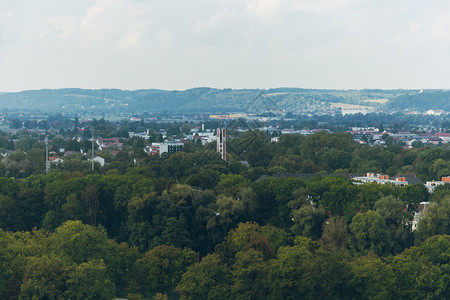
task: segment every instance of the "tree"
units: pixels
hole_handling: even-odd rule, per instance
[[[27,152],[27,155],[28,165],[31,173],[36,175],[44,173],[45,167],[45,149],[33,148]]]
[[[440,185],[435,188],[433,194],[433,196],[431,200],[432,202],[436,201],[438,202],[445,197],[449,195],[450,195],[450,184],[443,184],[445,185]]]
[[[346,223],[345,218],[337,216],[338,217],[331,217],[328,221],[324,223],[321,241],[324,246],[334,251],[339,251],[343,252],[347,249],[348,239],[347,227]]]
[[[221,262],[219,258],[216,254],[210,254],[202,258],[200,262],[190,266],[183,275],[181,280],[176,290],[180,295],[180,299],[227,299],[231,297],[230,292],[231,277],[229,267]]]
[[[168,128],[166,132],[169,137],[175,136],[179,136],[181,132],[180,127],[174,126],[169,128]]]
[[[67,288],[65,295],[70,299],[89,299],[93,300],[100,299],[109,300],[115,297],[115,287],[113,282],[109,278],[107,271],[107,267],[102,260],[91,260],[84,263],[74,266],[72,270],[69,274],[66,282]]]
[[[187,247],[191,246],[192,242],[188,229],[188,225],[185,218],[181,215],[179,218],[171,217],[167,218],[164,228],[162,232],[161,237],[162,243],[168,245],[172,245],[180,248]]]
[[[169,299],[167,294],[157,293],[156,294],[153,298],[153,300],[167,300]]]
[[[36,139],[27,137],[21,137],[14,145],[16,150],[28,151],[28,150],[32,149],[33,144],[38,141]]]
[[[2,136],[0,134],[0,148],[8,150],[12,150],[14,149],[14,145],[12,141],[7,138],[8,137]]]
[[[17,204],[11,197],[7,196],[0,195],[0,228],[6,230],[15,231],[23,229],[23,222],[20,208]]]
[[[433,202],[432,202],[426,210],[425,216],[424,216],[419,220],[417,229],[415,232],[415,243],[418,244],[422,242],[433,235],[446,234],[450,233],[450,194],[438,200]]]
[[[211,170],[210,168],[202,167],[198,172],[189,176],[186,182],[188,185],[203,189],[211,189],[215,187],[218,181],[220,176],[219,172],[215,170]]]
[[[79,118],[77,117],[75,117],[74,122],[74,128],[76,128],[80,126]]]
[[[387,146],[394,145],[398,142],[391,136],[388,136],[385,140],[385,143]]]
[[[75,220],[79,220],[87,224],[89,219],[87,215],[87,210],[84,204],[79,198],[79,196],[75,193],[73,193],[66,197],[66,203],[64,203],[61,207],[68,219]]]
[[[72,265],[58,256],[53,255],[49,256],[45,255],[41,257],[35,256],[27,258],[23,282],[20,288],[20,299],[59,299],[63,296],[72,299],[113,299],[115,292],[114,284],[108,277],[107,268],[102,260],[92,260],[78,265],[74,264]]]
[[[77,263],[82,263],[94,259],[101,259],[110,253],[107,236],[105,230],[102,228],[98,228],[84,224],[80,221],[67,221],[55,230],[57,231],[49,237],[50,248],[61,256],[70,261]]]
[[[352,281],[349,283],[357,296],[361,299],[395,299],[398,297],[397,292],[397,283],[395,274],[390,266],[382,262],[380,258],[372,253],[368,255],[357,258],[351,263],[351,267],[353,275]]]
[[[22,127],[22,121],[18,119],[13,119],[10,124],[10,128],[15,129],[21,129]]]
[[[254,249],[249,249],[245,251],[241,251],[237,253],[233,267],[232,275],[233,283],[231,287],[233,298],[254,299],[261,299],[267,295],[269,291],[268,282],[268,266],[264,259],[263,253]]]
[[[257,213],[254,220],[262,224],[270,224],[278,227],[287,230],[292,226],[292,222],[290,214],[292,208],[298,208],[301,206],[290,206],[291,201],[295,200],[296,195],[294,195],[295,191],[305,186],[305,182],[303,179],[293,178],[268,178],[254,182],[252,186],[253,190],[257,193],[258,207]]]
[[[292,233],[298,235],[302,235],[311,239],[315,240],[319,239],[322,234],[322,225],[326,218],[325,208],[319,207],[315,207],[310,204],[304,204],[301,208],[292,211],[292,220],[294,224],[291,228]]]
[[[379,213],[370,210],[365,213],[358,213],[352,220],[350,227],[350,238],[349,243],[352,249],[358,253],[367,254],[371,251],[379,255],[387,254],[390,248],[389,247],[390,243],[388,230],[384,220]]]
[[[274,230],[273,226],[262,227],[253,222],[239,223],[237,228],[230,230],[224,242],[216,246],[216,253],[220,256],[222,261],[226,263],[232,263],[237,252],[249,249],[254,249],[260,251],[265,259],[271,258],[276,250],[281,246],[287,243],[287,237],[286,233],[280,230]]]
[[[65,293],[66,289],[66,284],[70,271],[71,267],[69,263],[57,256],[43,256],[41,257],[30,257],[27,262],[22,284],[20,288],[20,294],[19,299],[57,299]]]
[[[0,230],[0,295],[6,299],[17,299],[20,289],[20,287],[23,275],[23,257],[17,257],[17,251],[14,250],[14,243],[15,241],[12,234],[6,232],[1,229]]]
[[[91,162],[85,159],[81,153],[76,153],[65,157],[63,162],[57,165],[57,168],[63,170],[70,172],[83,171],[91,170]]]
[[[241,187],[245,187],[249,184],[248,182],[243,176],[234,174],[229,174],[227,175],[223,174],[220,176],[220,180],[218,183],[216,187],[216,191],[220,194],[222,194],[228,196],[237,196],[238,193]]]
[[[412,247],[397,255],[392,260],[391,265],[398,281],[400,299],[445,299],[449,298],[450,292],[450,276],[448,271],[449,263],[448,257],[450,242],[450,235],[437,235],[430,238],[418,246]]]
[[[398,200],[391,196],[386,196],[374,203],[374,210],[382,216],[387,226],[389,234],[389,239],[391,243],[390,247],[393,254],[396,254],[401,252],[412,245],[412,230],[411,228],[412,214],[405,209],[405,202]]]
[[[350,180],[340,176],[327,176],[329,177],[319,178],[308,182],[308,194],[315,203],[318,203],[325,208],[333,215],[344,215],[348,218],[352,218],[356,212],[353,209],[352,205],[357,194],[357,188],[352,184]],[[347,208],[351,206],[351,210]]]
[[[191,129],[191,127],[188,123],[184,123],[181,127],[181,132],[184,134],[189,134]]]
[[[55,137],[51,140],[51,144],[54,148],[54,150],[59,151],[60,148],[64,148],[66,144],[66,140],[61,137],[57,137],[59,136]]]
[[[42,120],[38,122],[38,125],[39,129],[43,129],[47,130],[49,128],[49,124],[47,120]]]
[[[92,151],[92,140],[87,140],[85,139],[81,141],[79,145],[81,149],[84,153],[86,153],[90,151]],[[94,151],[95,151],[99,148],[98,144],[94,142]],[[90,153],[92,157],[92,152],[90,152]],[[74,151],[76,151],[75,149]],[[79,149],[78,150],[79,152]]]
[[[269,273],[270,299],[300,299],[305,298],[305,292],[303,289],[302,283],[305,270],[304,265],[306,262],[312,259],[314,247],[318,245],[308,238],[302,237],[297,237],[293,246],[285,246],[279,248],[276,258],[270,262]]]
[[[309,260],[305,261],[303,265],[303,272],[301,280],[301,287],[302,293],[306,299],[346,299],[352,290],[349,284],[353,276],[350,265],[346,257],[340,252],[333,252],[323,248],[319,248],[314,253],[313,257]]]
[[[198,261],[198,255],[191,250],[187,249],[182,250],[171,246],[162,245],[154,248],[143,255],[142,259],[137,260],[133,268],[133,273],[139,284],[145,289],[150,292],[160,292],[165,293],[174,289],[178,284],[181,279],[182,275],[191,264]]]
[[[33,129],[38,127],[38,124],[36,120],[25,120],[23,124],[24,127],[28,129]]]
[[[413,141],[411,144],[412,147],[417,148],[423,147],[424,145],[422,141]]]
[[[99,186],[96,184],[89,184],[85,186],[85,187],[81,192],[81,198],[87,208],[87,213],[89,217],[89,224],[95,226],[97,225],[97,214],[100,206],[99,199]]]
[[[33,176],[26,179],[29,181],[20,181],[20,189],[18,195],[18,206],[20,207],[24,230],[30,230],[35,227],[40,225],[45,214],[47,210],[47,208],[44,203],[44,191],[42,186],[38,183],[39,179]]]
[[[414,185],[407,185],[401,188],[399,195],[399,199],[406,203],[408,203],[408,209],[411,211],[415,211],[418,205],[422,202],[428,201],[429,196],[428,192],[426,188],[423,184],[416,184]]]
[[[81,147],[80,148],[80,144],[77,140],[73,139],[69,139],[66,143],[64,149],[65,147],[65,151],[72,151],[79,152]]]
[[[220,195],[217,199],[216,205],[215,218],[214,216],[208,220],[207,229],[213,229],[221,231],[223,233],[225,233],[236,225],[244,214],[245,212],[245,204],[241,201],[240,201],[228,196]]]
[[[446,158],[439,158],[435,160],[434,160],[432,164],[429,168],[430,175],[433,179],[437,179],[450,174],[450,161]]]

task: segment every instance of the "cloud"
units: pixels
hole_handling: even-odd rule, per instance
[[[293,6],[296,11],[300,12],[316,14],[324,13],[328,12],[335,12],[349,7],[354,1],[350,0],[301,0],[296,3]]]
[[[194,32],[198,32],[209,31],[217,29],[218,27],[219,26],[225,23],[231,22],[236,19],[236,13],[232,12],[226,10],[226,11],[218,13],[210,17],[207,21],[201,20],[198,21],[194,23],[193,30]]]
[[[247,11],[248,11],[258,17],[268,19],[279,17],[281,18],[284,15],[289,15],[293,13],[300,13],[314,15],[328,13],[332,13],[349,8],[356,0],[251,0],[247,6]]]
[[[450,37],[450,13],[440,13],[435,19],[432,24],[432,31],[435,36],[439,38],[446,39],[444,40],[449,41]]]
[[[163,28],[158,29],[155,34],[157,38],[159,45],[161,45],[163,47],[172,47],[174,42],[173,36],[173,32],[170,30]]]
[[[422,1],[418,0],[196,0],[186,1],[162,0],[69,0],[63,1],[42,0],[38,1],[0,1],[0,91],[4,90],[63,86],[137,88],[155,87],[164,88],[186,88],[207,84],[216,86],[241,87],[287,85],[342,88],[394,86],[408,81],[409,74],[420,74],[410,79],[416,83],[421,73],[427,74],[426,81],[447,85],[447,70],[450,66],[450,2],[439,0]]]
[[[253,13],[257,16],[263,18],[270,18],[277,14],[278,10],[283,3],[285,1],[281,0],[252,0],[247,6],[247,10]]]
[[[122,50],[130,48],[135,48],[141,45],[141,41],[144,34],[147,26],[147,22],[140,22],[135,24],[130,28],[128,30],[118,42],[118,43],[115,48],[116,49],[118,50]]]
[[[45,31],[41,34],[41,38],[47,37],[51,35],[55,35],[65,40],[67,40],[72,37],[76,34],[78,34],[79,30],[80,18],[68,15],[58,15],[60,16],[55,16],[47,18],[46,23],[46,27]]]
[[[11,21],[14,17],[14,11],[10,10],[6,12],[5,15],[6,20]]]
[[[82,17],[80,23],[79,27],[80,31],[83,35],[83,38],[93,40],[101,40],[112,30],[113,26],[111,23],[111,13],[111,8],[121,2],[116,0],[97,0],[96,4],[90,8],[88,10],[85,16]]]

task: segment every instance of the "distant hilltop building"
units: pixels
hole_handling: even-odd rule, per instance
[[[212,119],[234,119],[243,118],[247,118],[247,114],[230,114],[226,115],[210,115],[209,117]]]
[[[433,115],[438,116],[446,113],[445,112],[444,110],[435,110],[429,109],[431,110],[426,111],[426,115]]]
[[[349,108],[347,109],[341,109],[341,112],[343,116],[348,115],[357,114],[359,113],[365,115],[369,113],[371,113],[375,112],[375,109],[373,108]]]
[[[217,131],[216,140],[217,138],[217,151],[221,156],[221,157],[225,162],[226,160],[226,129],[222,129],[218,128]]]

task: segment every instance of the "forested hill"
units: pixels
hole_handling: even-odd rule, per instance
[[[354,104],[366,106],[385,106],[390,110],[412,109],[421,111],[431,109],[442,109],[450,112],[450,92],[439,90],[428,90],[422,93],[417,90],[324,90],[295,88],[257,89],[244,89],[238,90],[230,89],[196,88],[180,91],[171,91],[151,89],[133,91],[114,89],[107,89],[91,90],[70,88],[72,89],[34,90],[11,93],[0,93],[0,105],[5,109],[34,110],[55,112],[92,111],[107,113],[144,111],[160,112],[164,111],[181,112],[245,112],[252,113],[270,110],[274,111],[283,110],[293,112],[322,111],[331,107],[331,103],[337,103]]]
[[[431,91],[426,91],[422,93],[404,94],[394,98],[388,103],[387,108],[398,110],[402,110],[407,109],[411,110],[424,111],[431,109],[437,110],[441,109],[445,111],[450,111],[450,91],[435,90]]]

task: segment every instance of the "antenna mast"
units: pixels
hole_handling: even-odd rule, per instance
[[[92,129],[92,170],[94,170],[94,134]]]
[[[50,170],[49,154],[48,149],[49,144],[48,141],[48,136],[45,136],[44,142],[46,149],[46,164],[45,173],[48,174]]]

